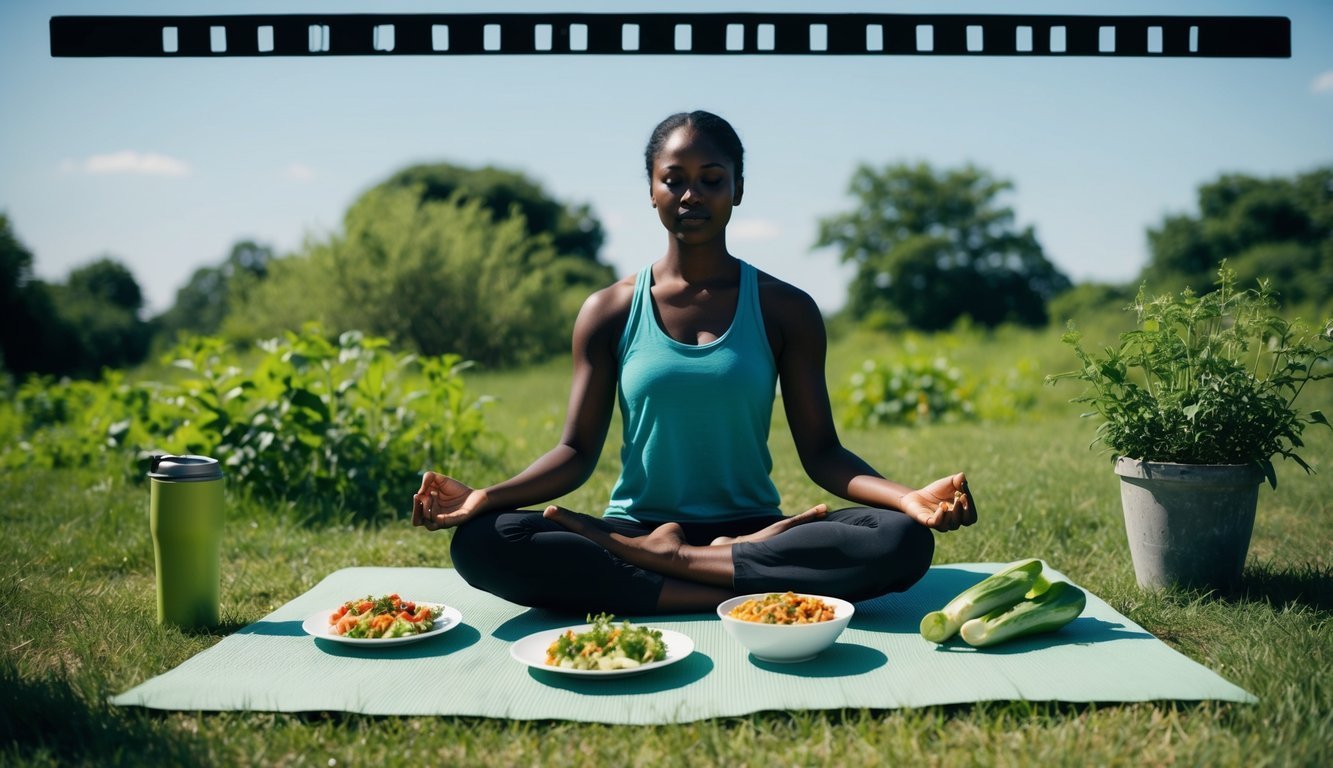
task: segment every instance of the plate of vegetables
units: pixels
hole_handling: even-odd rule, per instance
[[[605,677],[637,675],[667,666],[686,658],[694,651],[694,643],[688,636],[676,631],[637,626],[627,620],[616,622],[614,616],[604,613],[588,619],[590,623],[533,633],[511,645],[511,655],[514,659],[535,669],[572,676]]]
[[[314,637],[353,645],[370,646],[395,645],[419,641],[442,634],[461,624],[462,616],[458,609],[440,603],[405,600],[395,593],[377,597],[370,595],[346,601],[336,608],[319,612],[308,617],[302,624],[303,630]]]

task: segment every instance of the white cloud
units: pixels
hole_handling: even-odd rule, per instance
[[[306,182],[311,181],[316,177],[316,173],[314,169],[301,163],[291,163],[283,169],[282,176],[289,180],[299,182]]]
[[[728,236],[738,241],[763,241],[777,239],[781,234],[781,227],[777,222],[766,219],[748,218],[750,219],[733,219],[728,225]]]
[[[1317,75],[1311,83],[1311,92],[1318,93],[1333,92],[1333,70],[1329,70]]]
[[[184,162],[169,156],[156,153],[142,153],[131,150],[125,150],[119,152],[91,156],[80,162],[69,159],[62,160],[60,167],[62,172],[81,172],[89,174],[130,174],[171,177],[187,177],[191,172],[190,166]]]

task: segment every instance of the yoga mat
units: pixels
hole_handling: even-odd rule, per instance
[[[915,707],[992,700],[1103,702],[1210,699],[1254,703],[1257,698],[1161,642],[1090,593],[1083,615],[1056,633],[977,651],[956,639],[939,647],[918,636],[919,619],[1003,564],[937,565],[910,591],[859,603],[852,623],[833,646],[811,662],[787,665],[757,661],[724,631],[716,615],[694,614],[629,618],[644,625],[683,632],[695,642],[695,652],[680,662],[636,676],[592,680],[532,669],[510,658],[510,644],[534,632],[582,623],[582,618],[523,608],[469,587],[452,569],[359,567],[335,571],[306,593],[176,667],[112,698],[112,703],[171,710],[345,711],[377,715],[448,715],[537,720],[548,719],[630,724],[686,722],[770,710]],[[462,611],[462,625],[438,636],[407,645],[366,649],[308,636],[300,627],[304,618],[359,596],[392,592],[414,600],[446,602]]]

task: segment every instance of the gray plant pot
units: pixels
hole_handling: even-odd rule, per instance
[[[1175,586],[1228,591],[1238,586],[1251,537],[1262,471],[1250,465],[1198,465],[1146,462],[1121,456],[1114,467],[1121,480],[1121,496],[1128,539],[1138,585],[1151,589]]]

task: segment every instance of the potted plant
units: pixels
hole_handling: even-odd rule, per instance
[[[1088,416],[1101,418],[1094,438],[1113,453],[1136,578],[1141,586],[1151,588],[1170,586],[1230,590],[1237,585],[1250,542],[1260,483],[1265,479],[1276,489],[1275,457],[1285,457],[1312,471],[1297,453],[1306,424],[1330,424],[1320,411],[1300,411],[1295,403],[1309,382],[1332,377],[1333,322],[1316,331],[1281,318],[1268,281],[1260,280],[1257,289],[1237,290],[1235,273],[1222,262],[1214,291],[1200,296],[1189,290],[1148,299],[1142,286],[1131,309],[1137,314],[1136,328],[1120,334],[1119,343],[1098,353],[1086,351],[1072,325],[1061,340],[1071,345],[1082,367],[1049,377],[1048,382],[1070,379],[1086,382],[1087,390],[1073,401],[1091,406]]]

